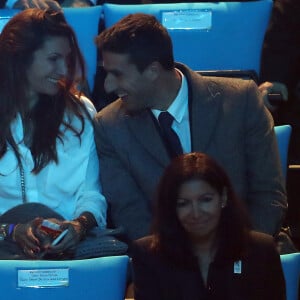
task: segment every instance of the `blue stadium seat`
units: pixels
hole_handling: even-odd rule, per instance
[[[34,260],[0,260],[0,288],[3,299],[12,300],[31,300],[35,299],[48,300],[81,300],[85,299],[92,300],[123,300],[125,293],[127,268],[129,259],[128,256],[110,256],[106,257],[78,260],[56,261]]]
[[[261,51],[264,35],[268,24],[273,3],[272,0],[264,0],[262,1],[235,2],[195,3],[144,4],[138,5],[125,5],[111,4],[107,3],[103,5],[105,27],[109,27],[127,14],[140,12],[152,14],[161,22],[168,25],[169,32],[173,41],[175,60],[185,63],[195,70],[254,70],[259,75],[260,59]],[[174,29],[178,24],[180,16],[183,12],[182,18],[186,15],[191,14],[191,18],[197,18],[197,14],[203,14],[210,17],[210,25],[201,29],[193,29],[187,17],[182,23],[187,23],[187,29]],[[167,22],[166,15],[170,12],[177,14],[171,21]],[[195,25],[198,22],[191,22]]]
[[[285,299],[290,300],[298,300],[299,285],[300,273],[300,253],[298,252],[299,253],[294,253],[282,255],[280,256],[283,270],[286,283],[287,298]]]
[[[278,126],[275,126],[274,129],[277,140],[282,168],[283,174],[286,179],[287,174],[288,160],[288,150],[289,144],[292,128],[290,125],[282,125]]]
[[[102,6],[95,6],[91,7],[73,7],[63,8],[64,13],[67,21],[72,27],[76,34],[78,40],[79,46],[81,50],[85,60],[87,69],[87,80],[91,91],[93,90],[96,71],[97,65],[97,48],[94,42],[94,40],[98,33],[98,29],[99,21],[101,17],[102,13]]]
[[[7,9],[3,8],[5,9],[0,9],[0,32],[1,32],[3,28],[6,24],[13,16],[19,12],[19,10],[15,9]]]

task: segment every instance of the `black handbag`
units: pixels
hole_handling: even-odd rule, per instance
[[[121,240],[124,231],[122,228],[112,229],[100,229],[96,227],[89,231],[85,239],[79,243],[74,255],[73,259],[82,259],[98,257],[123,255],[127,254],[128,246],[125,242]]]

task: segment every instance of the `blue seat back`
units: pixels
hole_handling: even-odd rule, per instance
[[[7,9],[3,8],[5,9],[0,9],[0,33],[4,27],[9,20],[20,11],[16,9]]]
[[[94,40],[98,33],[98,29],[99,21],[101,17],[102,13],[102,6],[95,6],[91,7],[73,7],[63,8],[64,13],[67,21],[72,27],[76,34],[78,41],[80,49],[84,57],[86,65],[87,75],[87,79],[90,89],[93,90],[96,71],[97,65],[97,48],[94,42]]]
[[[120,19],[130,13],[136,13],[141,12],[154,15],[158,20],[164,24],[166,12],[186,12],[187,14],[191,12],[211,12],[211,24],[210,28],[202,29],[172,29],[172,24],[168,30],[173,42],[175,60],[185,63],[195,70],[255,70],[259,75],[260,58],[262,45],[265,32],[268,24],[273,3],[272,0],[265,0],[261,1],[235,2],[193,3],[182,3],[129,5],[107,4],[103,4],[105,27],[109,27]],[[174,26],[178,22],[178,18],[174,20]],[[190,18],[196,18],[192,14]]]
[[[274,129],[277,140],[277,142],[279,150],[280,160],[281,162],[283,175],[284,175],[286,179],[287,174],[288,160],[288,150],[289,144],[292,128],[290,125],[282,125],[278,126],[275,126]]]
[[[16,260],[0,260],[0,287],[3,299],[12,300],[31,300],[35,299],[50,300],[80,300],[84,299],[95,300],[124,300],[126,281],[126,275],[128,260],[128,256],[112,256],[108,257],[96,258],[81,260],[56,261]]]
[[[287,299],[288,300],[298,300],[299,285],[300,273],[300,253],[292,253],[290,254],[280,255],[283,270],[286,283]]]

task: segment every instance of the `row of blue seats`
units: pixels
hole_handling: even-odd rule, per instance
[[[93,40],[98,33],[98,25],[101,17],[106,28],[110,26],[129,13],[143,12],[155,15],[168,29],[173,40],[175,60],[185,63],[195,70],[254,70],[258,75],[259,71],[261,49],[265,32],[268,24],[273,3],[273,0],[257,0],[259,1],[241,2],[184,3],[152,4],[129,5],[105,4],[101,6],[74,8],[64,8],[66,18],[75,31],[87,65],[87,78],[91,90],[93,89],[97,63],[97,50]],[[5,9],[0,11],[0,21],[10,17],[19,11]]]
[[[126,287],[126,273],[129,260],[127,256],[113,256],[109,257],[96,258],[83,260],[63,261],[34,261],[6,260],[0,261],[0,288],[2,292],[2,297],[6,299],[13,300],[21,299],[24,300],[39,299],[48,300],[60,299],[69,300],[80,300],[84,299],[97,300],[123,300]],[[291,254],[281,255],[281,260],[286,281],[287,300],[297,300],[298,286],[300,270],[300,252]]]

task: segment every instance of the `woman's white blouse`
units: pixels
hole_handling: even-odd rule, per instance
[[[34,164],[30,149],[24,144],[23,133],[23,127],[20,115],[18,115],[11,126],[13,136],[19,147],[25,174],[25,183],[27,202],[38,202],[46,205],[62,215],[67,220],[71,220],[77,217],[82,213],[87,211],[93,214],[97,221],[99,227],[106,227],[106,216],[107,204],[105,199],[101,192],[101,188],[99,180],[99,164],[94,139],[93,125],[86,117],[84,131],[81,136],[81,140],[70,130],[66,129],[62,124],[60,128],[64,133],[63,141],[57,138],[57,145],[58,163],[51,162],[36,175],[31,172],[33,168]],[[10,145],[8,145],[8,150],[4,156],[0,159],[0,215],[15,206],[23,203],[22,194],[20,173],[17,163],[16,157]],[[81,97],[92,117],[96,112],[92,103],[87,98]],[[78,118],[74,116],[71,118],[65,114],[65,120],[69,119],[72,125],[76,128],[80,128],[81,123]]]

